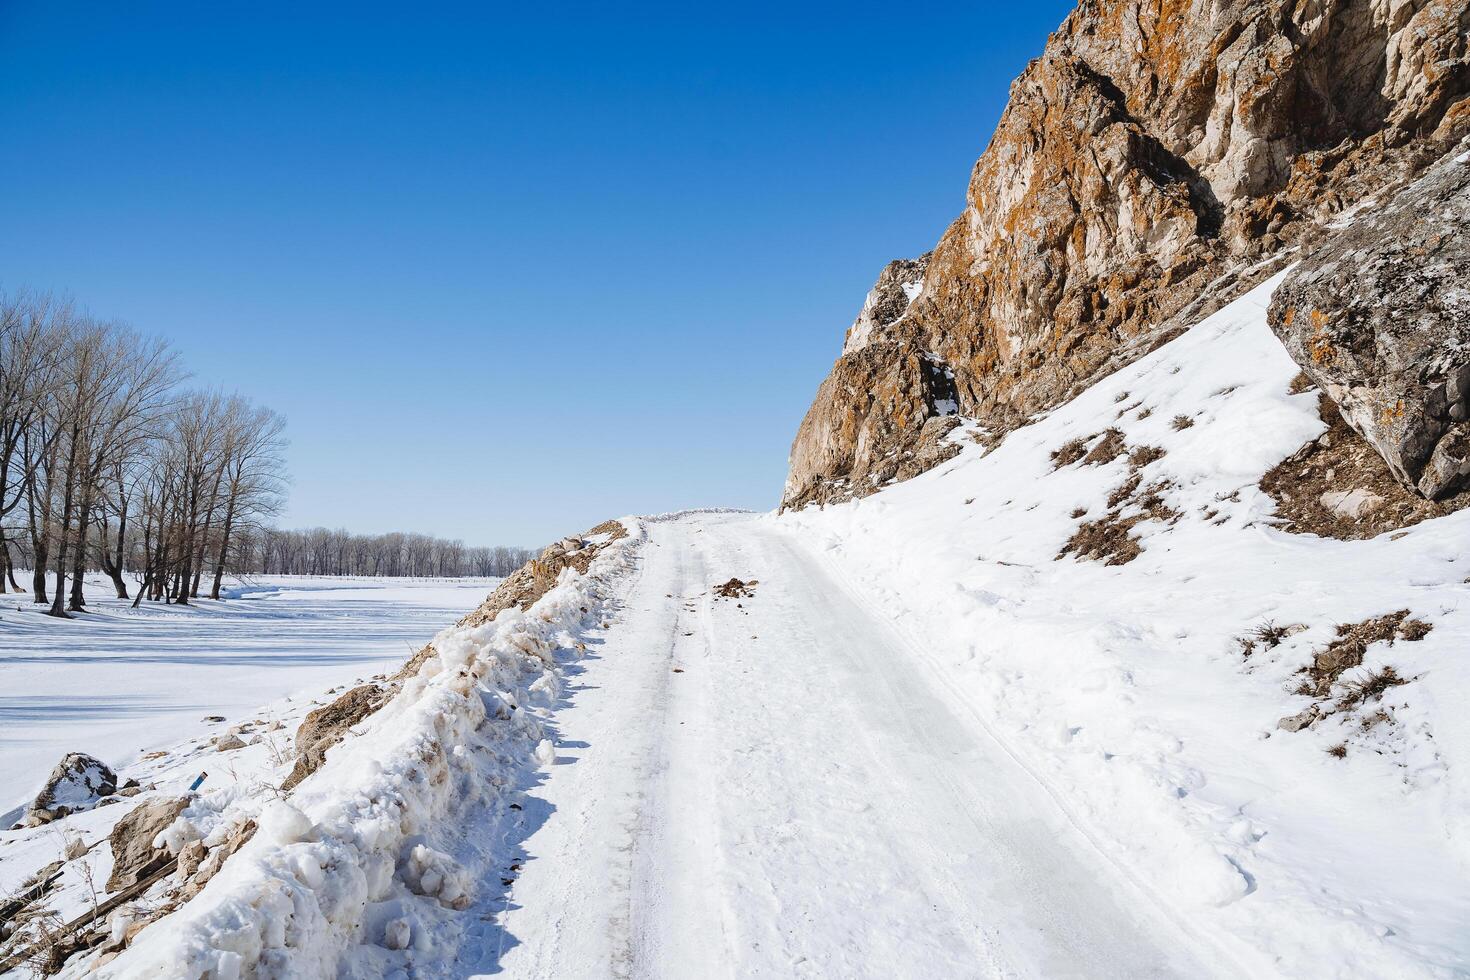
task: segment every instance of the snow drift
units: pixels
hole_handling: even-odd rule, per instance
[[[628,535],[605,546],[584,574],[565,568],[556,584],[528,609],[508,608],[488,623],[444,629],[433,641],[435,651],[392,701],[364,721],[358,733],[330,751],[323,766],[290,794],[236,790],[203,794],[159,838],[175,853],[194,840],[222,842],[253,821],[257,832],[195,899],[139,934],[132,945],[100,969],[102,976],[256,977],[379,976],[404,968],[406,950],[431,950],[447,912],[467,906],[479,875],[444,851],[443,839],[463,816],[503,808],[525,774],[554,756],[545,723],[561,693],[560,657],[575,655],[578,632],[597,624],[612,581],[624,572],[642,529],[627,521]],[[68,973],[81,975],[94,964],[87,957],[70,963]]]

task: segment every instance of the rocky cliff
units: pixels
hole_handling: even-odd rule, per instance
[[[992,436],[1006,432],[1173,335],[1262,276],[1293,245],[1313,246],[1334,216],[1405,185],[1470,131],[1470,5],[1461,0],[1191,0],[1083,0],[1014,84],[996,132],[972,172],[965,209],[926,257],[885,267],[796,436],[782,505],[789,507],[856,496],[917,473],[952,454],[946,435],[963,415]]]
[[[1275,293],[1269,312],[1271,327],[1309,378],[1333,400],[1350,426],[1369,441],[1402,485],[1431,500],[1447,497],[1464,487],[1470,472],[1470,259],[1470,144],[1449,155],[1383,207],[1376,207],[1313,252]]]

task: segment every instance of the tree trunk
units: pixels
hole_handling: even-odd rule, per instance
[[[8,580],[10,591],[21,594],[24,590],[17,583],[14,572],[14,564],[10,557],[9,544],[3,533],[3,528],[0,528],[0,561],[4,566],[4,579]],[[5,591],[5,582],[0,580],[0,592]]]
[[[105,519],[100,534],[101,548],[101,563],[104,571],[111,579],[119,599],[129,599],[126,585],[123,579],[123,562],[127,517],[127,505],[125,500],[119,510],[119,523],[116,541],[116,563],[112,560],[110,552],[110,542]]]
[[[210,598],[219,601],[220,596],[223,572],[226,563],[235,507],[235,496],[231,494],[227,507],[217,559],[214,571],[213,583]]]
[[[57,541],[58,546],[55,567],[55,589],[48,615],[70,619],[65,609],[66,577],[66,561],[68,553],[70,522],[73,509],[75,492],[77,444],[79,436],[79,425],[73,424],[64,487],[62,514]]]
[[[79,513],[79,521],[77,541],[77,550],[74,558],[69,609],[75,612],[85,611],[84,578],[87,562],[87,543],[92,505],[92,491],[90,487],[85,489]]]
[[[32,601],[36,604],[47,604],[46,575],[46,568],[49,555],[49,498],[45,508],[39,518],[36,513],[34,480],[30,479],[27,485],[27,505],[30,533],[32,544]]]

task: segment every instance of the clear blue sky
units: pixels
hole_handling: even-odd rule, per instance
[[[888,259],[926,251],[961,208],[970,167],[990,136],[1012,80],[1072,4],[642,4],[632,13],[609,4],[284,4],[0,2],[0,179],[4,203],[0,285],[49,288],[173,342],[199,383],[242,391],[288,416],[293,489],[284,524],[421,530],[481,543],[536,544],[616,514],[715,505],[768,508],[777,503],[791,437],[875,275]]]

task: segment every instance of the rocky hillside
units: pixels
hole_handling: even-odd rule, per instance
[[[855,497],[925,470],[955,452],[945,437],[963,415],[994,438],[1170,338],[1270,272],[1297,246],[1311,252],[1341,213],[1395,192],[1470,133],[1470,6],[1459,0],[1387,0],[1381,3],[1217,0],[1083,0],[1013,86],[998,129],[973,170],[965,209],[928,255],[885,268],[795,437],[784,507]]]

